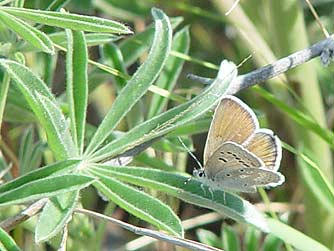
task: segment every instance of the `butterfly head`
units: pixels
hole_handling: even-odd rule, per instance
[[[202,179],[200,178],[205,178],[206,176],[205,172],[203,168],[199,169],[194,169],[193,174],[193,176]]]

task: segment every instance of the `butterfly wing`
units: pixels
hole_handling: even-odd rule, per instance
[[[228,141],[232,141],[236,143],[241,144],[247,140],[259,127],[257,118],[254,113],[249,107],[236,97],[227,95],[221,101],[217,107],[215,111],[213,119],[209,130],[207,139],[204,151],[204,165],[210,157],[222,143]]]
[[[233,142],[225,142],[211,155],[204,168],[207,179],[217,187],[229,190],[241,192],[256,192],[256,186],[274,186],[280,184],[284,181],[284,177],[279,173],[264,169],[263,170],[264,164],[262,160],[242,146]]]
[[[284,176],[277,172],[274,172],[266,169],[260,168],[244,168],[240,167],[238,168],[225,168],[216,174],[215,180],[220,184],[222,188],[227,188],[225,189],[234,191],[243,192],[256,192],[256,187],[261,186],[269,186],[273,187],[283,183],[284,181]]]
[[[216,176],[220,172],[224,169],[228,168],[228,169],[247,168],[259,168],[264,167],[264,164],[261,159],[260,159],[246,149],[242,145],[229,141],[219,146],[217,150],[211,155],[204,167],[205,173],[208,178],[212,178]]]
[[[253,153],[263,161],[265,165],[265,168],[274,171],[278,170],[281,159],[282,153],[282,149],[280,141],[278,137],[273,135],[272,131],[268,129],[259,129],[242,145],[249,151]]]

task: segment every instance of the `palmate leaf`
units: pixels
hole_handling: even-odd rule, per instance
[[[264,231],[268,231],[268,230],[264,216],[252,205],[238,196],[230,193],[219,191],[214,191],[212,194],[207,186],[201,186],[201,183],[197,180],[193,179],[186,184],[185,181],[190,177],[183,174],[163,171],[155,169],[135,167],[116,167],[104,165],[100,165],[90,168],[93,170],[98,172],[106,177],[114,177],[133,184],[146,187],[164,192],[190,203],[204,207],[213,209],[237,221],[244,222],[254,225]]]
[[[315,250],[326,251],[330,250],[320,243],[295,229],[275,219],[267,217],[256,209],[253,205],[234,194],[223,191],[210,191],[210,188],[194,178],[185,185],[185,181],[190,177],[183,174],[163,171],[149,168],[131,167],[117,167],[106,165],[96,165],[90,169],[96,171],[105,177],[113,177],[132,184],[145,187],[164,192],[187,202],[203,207],[212,209],[237,221],[250,224],[267,233],[271,233],[300,250],[307,251]]]

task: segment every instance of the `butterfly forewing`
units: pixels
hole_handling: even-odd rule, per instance
[[[215,151],[223,142],[230,141],[241,144],[247,140],[255,131],[258,127],[258,122],[256,117],[253,111],[246,105],[238,99],[232,96],[225,96],[221,101],[217,107],[215,111],[214,116],[210,128],[204,152],[204,163],[206,166],[206,163],[210,157]]]
[[[281,160],[281,146],[280,141],[277,136],[274,136],[272,131],[267,129],[258,129],[243,145],[246,149],[253,153],[263,161],[265,165],[265,168],[270,170],[277,171],[279,167],[279,164]]]
[[[260,168],[264,166],[263,162],[253,154],[246,149],[242,146],[236,143],[228,141],[219,146],[217,150],[211,155],[204,167],[206,175],[209,179],[214,178],[220,172],[225,169],[229,169],[229,170],[233,169],[244,168]]]

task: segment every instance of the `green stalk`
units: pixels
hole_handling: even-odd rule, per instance
[[[276,61],[275,56],[259,31],[259,25],[263,24],[262,31],[270,31],[270,37],[267,38],[276,50],[275,52],[278,57],[286,56],[293,52],[307,47],[308,43],[302,10],[296,0],[285,0],[281,1],[273,0],[265,1],[260,6],[258,1],[246,2],[248,10],[257,10],[262,7],[260,11],[264,16],[267,16],[267,20],[262,23],[257,20],[257,27],[253,22],[253,15],[247,16],[239,4],[226,19],[236,28],[243,43],[249,47],[250,51],[254,51],[254,61],[260,66]],[[317,120],[320,125],[325,127],[325,115],[315,70],[314,63],[310,62],[293,70],[288,72],[286,76],[291,79],[300,84],[300,88],[302,104],[312,115]],[[305,223],[308,234],[330,247],[333,247],[334,241],[330,235],[334,230],[334,220],[333,212],[329,213],[322,207],[310,189],[306,184],[304,184],[305,192],[304,196],[305,204]],[[332,181],[333,175],[331,155],[329,147],[324,141],[314,134],[288,122],[287,118],[284,118],[284,123],[288,124],[290,135],[296,146],[303,147],[307,147],[312,153],[325,175]],[[289,103],[291,102],[291,98],[285,87],[279,84],[279,80],[271,80],[269,85],[275,96]],[[223,17],[235,1],[232,0],[212,0],[215,5],[220,11]],[[286,77],[282,81],[287,82]]]
[[[298,1],[285,0],[281,1],[271,0],[269,6],[271,21],[271,29],[275,48],[279,56],[287,55],[295,51],[309,46],[304,20],[303,11]],[[311,114],[321,126],[326,127],[326,122],[324,109],[320,90],[315,69],[315,62],[309,62],[287,73],[288,78],[299,84],[299,88],[303,105]],[[334,242],[332,235],[334,228],[334,217],[333,212],[329,212],[321,205],[312,191],[311,187],[304,183],[305,222],[306,230],[311,236],[331,248],[334,248]],[[333,174],[331,154],[329,146],[318,136],[306,130],[300,130],[299,140],[296,144],[298,148],[303,147],[309,149],[312,153],[313,158],[317,161],[323,172],[329,180],[333,180]]]

